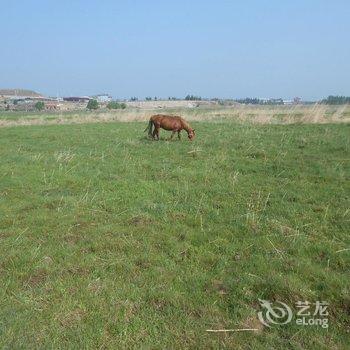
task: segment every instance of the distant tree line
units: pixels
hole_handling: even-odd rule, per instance
[[[185,100],[192,101],[200,101],[203,99],[199,96],[191,95],[188,94],[185,98]]]
[[[106,107],[109,109],[126,109],[127,105],[125,103],[121,103],[116,101],[109,101]],[[91,110],[95,110],[99,108],[100,106],[97,100],[95,99],[90,99],[87,105],[87,109]]]
[[[258,104],[262,104],[263,102],[263,101],[257,98],[246,98],[242,99],[237,99],[234,101],[239,103],[246,104],[254,104],[254,105]]]
[[[263,99],[253,98],[245,98],[243,99],[236,99],[233,101],[243,104],[264,105],[282,105],[284,104],[283,99],[279,98],[275,99],[261,100]]]
[[[322,100],[321,103],[331,105],[337,105],[346,104],[350,104],[350,97],[342,96],[328,96],[327,98]]]
[[[157,101],[160,99],[156,96],[153,98],[149,96],[144,99],[147,101],[153,101],[151,100]]]
[[[198,101],[202,100],[202,97],[188,94],[184,99],[190,101]],[[159,98],[155,96],[154,98],[148,96],[144,98],[146,101],[150,101],[154,100],[155,101],[159,100]],[[168,99],[170,101],[174,101],[181,100],[181,98],[173,97],[174,96],[169,96]],[[136,101],[137,99],[136,97],[132,97],[130,100],[132,101]]]
[[[193,101],[199,101],[204,99],[202,97],[188,94],[184,99],[184,100]],[[146,96],[145,99],[145,101],[155,101],[162,100],[162,98],[156,96],[152,98],[151,96]],[[169,96],[168,99],[170,101],[175,101],[182,100],[182,99],[177,97],[171,96]],[[128,100],[133,101],[138,101],[138,98],[136,97],[132,97]]]

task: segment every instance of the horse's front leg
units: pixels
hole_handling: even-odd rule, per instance
[[[176,132],[177,131],[172,131],[172,133],[170,139],[171,140],[172,140]]]
[[[181,140],[181,131],[182,130],[178,131],[178,139]]]

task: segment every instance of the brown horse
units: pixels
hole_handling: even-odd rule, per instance
[[[192,142],[195,136],[195,130],[191,128],[189,124],[180,116],[172,116],[164,115],[158,114],[160,115],[154,115],[150,118],[149,123],[145,131],[148,131],[148,135],[154,139],[159,140],[159,132],[160,128],[165,130],[172,131],[171,140],[177,131],[178,134],[178,138],[181,139],[180,132],[183,130],[187,131],[188,137]],[[155,128],[152,133],[153,126]]]

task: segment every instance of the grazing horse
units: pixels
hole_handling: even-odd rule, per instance
[[[144,131],[148,131],[148,135],[154,139],[159,140],[159,132],[160,128],[165,130],[172,131],[171,140],[177,131],[178,134],[178,138],[181,139],[180,132],[183,130],[187,131],[188,137],[192,142],[195,136],[195,130],[191,128],[189,124],[180,116],[172,116],[157,114],[159,115],[154,115],[150,118],[149,123],[147,127]],[[153,126],[154,129],[152,133]]]

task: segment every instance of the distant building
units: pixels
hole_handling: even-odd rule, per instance
[[[270,98],[268,102],[269,104],[278,105],[283,105],[284,103],[283,99],[279,98],[272,98],[271,99]]]
[[[98,100],[97,101],[101,103],[108,102],[112,101],[112,96],[111,96],[107,94],[98,94],[100,95],[96,95],[91,98]]]
[[[257,104],[275,105],[281,105],[286,104],[284,103],[289,101],[284,101],[284,100],[280,98],[259,98],[255,100],[259,101],[258,102]]]
[[[72,97],[63,97],[63,101],[72,102],[87,102],[93,98],[86,96],[74,96]]]
[[[260,101],[263,103],[267,103],[269,100],[269,98],[261,97],[256,99]]]

